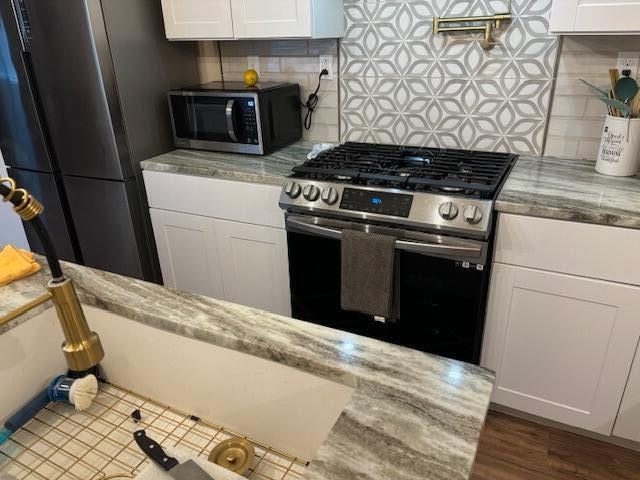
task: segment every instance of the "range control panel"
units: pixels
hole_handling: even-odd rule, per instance
[[[448,231],[452,233],[460,233],[479,238],[488,238],[493,209],[493,200],[488,200],[427,192],[413,192],[389,189],[385,190],[362,186],[346,186],[341,184],[301,179],[291,179],[284,185],[279,202],[282,209],[320,215],[335,216],[367,221],[372,220],[391,224],[404,225],[431,231]]]
[[[375,191],[364,190],[349,188],[344,188],[340,205],[342,209],[402,217],[409,217],[410,212],[413,199],[412,195]]]

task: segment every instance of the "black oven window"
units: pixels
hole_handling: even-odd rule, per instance
[[[400,291],[400,317],[397,322],[380,323],[368,315],[340,310],[340,241],[290,232],[288,236],[289,258],[293,317],[299,319],[456,359],[478,364],[484,317],[484,300],[487,272],[461,266],[460,262],[405,252],[399,253],[398,258],[400,264],[397,281]]]
[[[226,112],[228,99],[211,97],[200,97],[172,96],[171,100],[176,136],[180,138],[199,140],[229,142],[233,141],[230,135]],[[232,117],[233,129],[237,136],[240,132],[238,104],[233,105]]]

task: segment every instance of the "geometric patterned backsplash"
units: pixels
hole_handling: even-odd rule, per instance
[[[506,11],[508,2],[487,0],[344,0],[348,30],[341,43],[341,140],[516,152],[524,154],[542,154],[559,41],[557,37],[547,33],[551,0],[512,0],[513,21],[503,26],[494,36],[498,44],[489,52],[479,46],[482,35],[477,33],[442,33],[436,36],[432,34],[433,16],[452,16],[483,15]]]

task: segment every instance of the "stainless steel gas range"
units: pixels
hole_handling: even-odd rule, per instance
[[[286,212],[293,317],[299,319],[453,358],[475,363],[479,362],[494,229],[493,203],[517,155],[512,154],[355,143],[346,143],[325,152],[295,168],[281,194],[280,205]],[[393,278],[398,314],[392,318],[383,318],[341,308],[341,239],[346,229],[390,236],[395,239],[396,261]]]

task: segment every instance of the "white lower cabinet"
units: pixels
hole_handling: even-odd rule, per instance
[[[160,264],[165,285],[185,291],[202,294],[287,316],[291,315],[287,243],[283,211],[277,206],[281,191],[280,186],[144,170],[143,174]]]
[[[517,266],[495,263],[493,267],[481,364],[497,372],[497,379],[492,399],[495,403],[566,424],[606,435],[611,435],[632,363],[640,334],[640,287]],[[637,387],[635,411],[640,410],[640,388]],[[637,415],[636,433],[640,433],[640,411]]]
[[[291,314],[286,231],[282,229],[220,220],[216,220],[216,234],[225,295],[225,299],[237,303],[251,306],[287,316]]]
[[[154,209],[150,210],[162,273],[165,285],[181,290],[210,296],[288,316],[291,314],[290,301],[286,233],[284,229],[216,219],[197,215]]]
[[[224,298],[221,267],[217,244],[214,221],[206,217],[151,208],[150,213],[163,279],[165,285],[176,289],[218,298]]]
[[[636,348],[636,355],[629,377],[622,400],[612,435],[640,443],[640,348]]]

